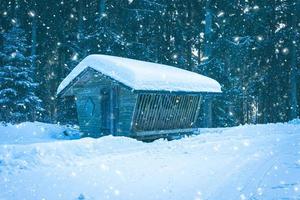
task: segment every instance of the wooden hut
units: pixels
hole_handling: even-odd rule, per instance
[[[105,55],[90,55],[80,62],[62,82],[59,86],[57,92],[58,96],[62,97],[67,96],[75,96],[76,100],[78,117],[80,128],[87,136],[98,137],[109,134],[139,138],[150,138],[163,137],[167,135],[175,133],[190,132],[195,128],[195,122],[199,114],[201,102],[207,95],[213,95],[221,92],[221,88],[218,82],[212,79],[193,72],[165,65]]]

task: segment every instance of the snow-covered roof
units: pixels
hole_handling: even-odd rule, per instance
[[[61,92],[82,72],[89,67],[133,89],[139,91],[141,90],[146,91],[159,91],[182,92],[210,92],[217,93],[221,92],[221,87],[219,83],[213,79],[193,72],[178,68],[161,64],[154,63],[119,57],[94,54],[96,55],[90,55],[81,61],[60,84],[57,90],[57,95]]]

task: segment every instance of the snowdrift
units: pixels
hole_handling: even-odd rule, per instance
[[[109,136],[97,139],[87,138],[79,139],[80,133],[74,129],[57,125],[38,123],[25,123],[17,126],[9,125],[0,127],[0,199],[127,199],[250,199],[300,199],[300,120],[295,120],[289,123],[260,125],[250,125],[220,129],[199,129],[201,134],[173,141],[159,140],[152,143],[143,143],[129,138]]]

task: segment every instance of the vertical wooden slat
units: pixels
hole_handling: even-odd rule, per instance
[[[151,120],[149,124],[149,129],[152,130],[153,130],[153,124],[155,123],[154,121],[156,113],[157,115],[156,111],[157,101],[158,99],[156,94],[154,95],[153,96],[153,101],[151,109]]]
[[[132,123],[131,127],[132,126],[131,128],[134,130],[138,129],[137,128],[137,122],[140,109],[141,97],[142,99],[141,95],[138,95],[134,108],[134,112],[132,113],[134,113],[132,119]]]
[[[194,114],[196,111],[197,102],[198,102],[196,97],[195,96],[191,96],[191,102],[192,100],[189,111],[188,120],[187,119],[188,123],[188,127],[191,127],[192,126],[192,122],[194,121],[192,121]]]
[[[164,108],[163,112],[164,114],[162,120],[161,118],[162,125],[162,129],[166,129],[167,120],[168,116],[170,103],[169,102],[169,96],[165,95],[164,94],[164,99],[165,103],[164,104]]]
[[[187,96],[183,96],[183,103],[182,101],[183,106],[182,104],[180,115],[181,115],[180,121],[180,125],[178,126],[183,127],[184,125],[185,119],[184,118],[184,114],[186,110],[186,105],[187,107],[188,101]]]
[[[159,95],[159,99],[158,108],[159,106],[158,113],[159,113],[156,119],[156,124],[155,122],[156,126],[156,129],[160,129],[161,125],[160,127],[161,122],[161,118],[163,114],[163,103],[162,105],[163,101],[163,96],[161,95]]]
[[[190,125],[190,117],[192,113],[193,103],[194,105],[193,97],[191,96],[189,96],[189,101],[188,105],[189,105],[187,110],[186,119],[186,126],[189,127]]]
[[[200,96],[198,96],[197,110],[196,110],[193,120],[193,126],[194,126],[199,115],[201,103],[202,97]]]
[[[194,115],[196,111],[197,103],[198,103],[197,98],[196,96],[193,96],[191,97],[193,102],[191,106],[189,117],[188,122],[189,127],[193,126],[192,125]]]
[[[157,115],[159,115],[158,111],[159,107],[158,108],[159,103],[158,105],[159,101],[159,95],[155,95],[154,108],[153,106],[152,114],[153,112],[152,121],[150,127],[151,130],[154,130],[155,128],[155,126]]]
[[[184,96],[184,102],[183,106],[181,110],[181,120],[180,127],[183,127],[185,122],[184,116],[185,117],[184,113],[185,113],[188,102],[187,96]]]
[[[151,112],[151,108],[153,100],[152,95],[148,95],[146,107],[145,114],[144,113],[145,117],[143,121],[143,130],[148,130],[148,126],[150,119]]]
[[[191,105],[190,107],[191,103],[191,97],[189,96],[187,96],[188,102],[186,105],[186,107],[184,115],[185,120],[184,125],[186,127],[188,127],[188,117],[190,113],[190,111]]]
[[[175,100],[175,105],[174,116],[173,123],[177,125],[175,126],[173,127],[176,128],[179,124],[180,120],[179,122],[180,118],[180,109],[182,101],[181,96],[176,96]],[[178,101],[178,103],[176,103],[177,99]]]
[[[141,120],[143,109],[142,105],[143,105],[144,100],[145,96],[140,94],[138,100],[137,112],[136,116],[135,123],[134,125],[136,130],[139,130],[140,126]]]
[[[165,107],[166,102],[165,95],[161,95],[161,106],[160,104],[161,108],[159,112],[160,112],[160,114],[158,118],[158,122],[157,122],[159,129],[163,129],[164,121],[166,113],[165,111],[166,107],[165,109],[166,105]]]
[[[190,120],[191,120],[191,126],[195,125],[194,124],[194,119],[198,109],[199,100],[199,96],[195,96],[195,101],[193,111],[193,113]]]
[[[152,129],[150,127],[152,123],[152,118],[153,114],[152,111],[153,113],[153,108],[155,100],[155,94],[152,94],[150,98],[149,106],[148,115],[146,123],[147,130],[148,130]]]
[[[109,91],[109,117],[108,115],[109,119],[109,133],[112,134],[113,134],[114,128],[114,118],[113,120],[114,116],[114,112],[113,114],[114,107],[113,92],[114,94],[113,87],[114,86],[110,86]]]
[[[176,100],[176,96],[172,96],[171,99],[171,108],[169,116],[170,119],[169,124],[169,128],[174,128],[176,126],[174,122],[174,116],[176,109],[176,103],[175,105]]]
[[[156,123],[157,129],[162,129],[162,120],[165,113],[164,111],[163,100],[164,102],[164,97],[163,95],[159,95],[160,100],[159,103],[159,115],[157,116]]]
[[[177,120],[176,118],[177,123],[177,127],[180,127],[181,125],[182,111],[183,107],[185,104],[184,105],[185,101],[184,96],[180,96],[180,100],[179,105],[177,109],[178,109],[177,116]]]
[[[180,96],[180,100],[178,108],[177,117],[176,122],[177,120],[177,126],[180,127],[182,115],[181,116],[182,108],[184,105],[184,96]]]
[[[143,121],[143,130],[148,130],[148,124],[150,119],[151,109],[152,99],[152,95],[148,95],[147,103],[146,107],[147,109],[145,111],[145,117]]]
[[[147,115],[147,112],[149,104],[150,95],[146,95],[145,94],[143,103],[142,107],[142,111],[141,116],[140,126],[142,130],[145,130],[145,123]]]
[[[119,119],[119,86],[115,85],[113,87],[113,102],[114,100],[113,113],[114,117],[113,122],[114,126],[113,133],[116,134],[117,134],[117,128],[119,127],[117,127]]]
[[[145,128],[143,129],[148,130],[149,122],[151,119],[150,120],[151,116],[151,108],[153,101],[153,95],[149,95],[148,101],[147,103],[146,118],[145,116],[144,126]]]
[[[174,96],[168,96],[168,101],[166,115],[164,128],[165,127],[167,130],[170,126],[170,122],[171,124],[170,119],[170,115],[172,111],[172,97]]]

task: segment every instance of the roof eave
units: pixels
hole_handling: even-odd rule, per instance
[[[221,92],[215,92],[199,91],[175,91],[159,90],[135,90],[133,89],[132,91],[137,94],[144,94],[142,93],[147,94],[151,93],[166,94],[172,94],[176,95],[177,94],[181,95],[179,94],[185,95],[183,94],[200,95],[215,96],[219,96],[223,93]]]
[[[222,91],[218,92],[198,91],[179,91],[159,90],[138,90],[131,87],[106,75],[105,75],[102,73],[89,66],[88,66],[64,88],[61,91],[57,92],[56,96],[59,98],[62,97],[64,97],[69,88],[73,86],[84,74],[91,70],[104,76],[118,83],[124,87],[130,90],[134,93],[139,94],[145,93],[150,94],[148,93],[167,94],[177,94],[185,95],[183,94],[197,95],[214,96],[218,96],[222,94]]]

